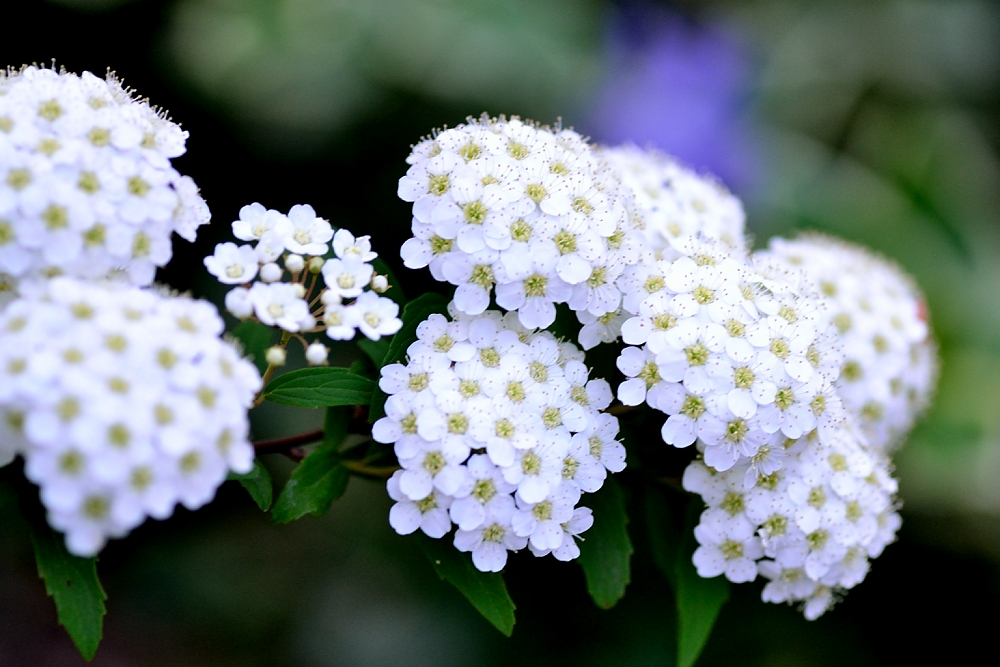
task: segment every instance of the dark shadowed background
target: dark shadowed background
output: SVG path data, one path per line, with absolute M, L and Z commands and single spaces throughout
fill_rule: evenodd
M 55 61 L 73 71 L 111 69 L 189 130 L 188 153 L 174 164 L 197 181 L 214 215 L 195 245 L 176 240 L 174 260 L 159 278 L 176 288 L 217 300 L 221 293 L 200 264 L 245 204 L 256 201 L 281 210 L 306 202 L 334 223 L 368 235 L 412 295 L 435 287 L 426 273 L 403 270 L 396 251 L 409 232 L 409 206 L 394 197 L 410 145 L 432 129 L 487 110 L 571 125 L 600 141 L 656 145 L 718 175 L 745 200 L 756 245 L 796 229 L 822 229 L 872 246 L 912 271 L 926 292 L 945 364 L 935 406 L 896 459 L 904 521 L 899 541 L 875 562 L 867 580 L 821 620 L 807 623 L 794 609 L 759 602 L 760 584 L 736 586 L 699 665 L 919 665 L 930 653 L 945 652 L 953 663 L 994 652 L 1000 584 L 1000 4 L 982 1 L 860 2 L 622 2 L 573 0 L 23 0 L 3 8 L 0 65 Z M 234 482 L 225 484 L 212 506 L 146 525 L 103 551 L 98 567 L 109 596 L 105 639 L 93 666 L 265 666 L 672 665 L 675 651 L 673 597 L 651 563 L 637 556 L 630 591 L 614 610 L 600 611 L 588 600 L 579 566 L 525 556 L 512 558 L 506 579 L 519 612 L 513 639 L 505 640 L 434 574 L 421 555 L 387 526 L 388 497 L 376 483 L 356 479 L 326 517 L 275 527 Z M 9 511 L 0 510 L 0 665 L 81 665 L 37 577 L 24 528 Z M 255 415 L 254 435 L 268 437 L 314 428 L 320 417 L 305 410 L 272 408 Z M 292 464 L 274 455 L 265 462 L 280 479 Z M 631 538 L 641 544 L 644 530 L 635 518 Z

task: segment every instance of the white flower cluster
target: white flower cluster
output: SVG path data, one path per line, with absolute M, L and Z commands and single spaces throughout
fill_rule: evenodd
M 888 450 L 896 449 L 928 404 L 937 378 L 937 349 L 930 334 L 925 302 L 914 282 L 896 265 L 862 247 L 823 235 L 811 234 L 791 240 L 776 238 L 771 241 L 769 251 L 761 254 L 802 270 L 825 300 L 827 313 L 840 338 L 845 358 L 836 387 L 847 410 L 873 447 Z
M 333 340 L 351 340 L 359 330 L 372 341 L 393 334 L 402 326 L 396 302 L 378 295 L 389 287 L 386 277 L 375 273 L 371 263 L 378 255 L 371 250 L 370 236 L 355 237 L 345 229 L 334 231 L 329 222 L 317 216 L 310 205 L 294 205 L 287 215 L 255 203 L 241 208 L 238 220 L 232 223 L 233 233 L 238 239 L 255 243 L 240 245 L 229 242 L 218 244 L 213 254 L 204 259 L 205 266 L 221 283 L 239 286 L 227 293 L 225 305 L 236 318 L 245 319 L 254 316 L 262 323 L 294 333 L 324 331 Z M 325 351 L 308 359 L 318 365 L 326 360 L 325 347 L 313 347 Z M 316 294 L 317 278 L 321 273 L 324 285 Z M 332 246 L 334 257 L 327 258 Z
M 644 151 L 630 145 L 614 147 L 599 147 L 598 154 L 630 196 L 624 199 L 633 228 L 638 230 L 642 251 L 617 274 L 616 285 L 623 296 L 619 308 L 603 314 L 579 310 L 576 315 L 583 325 L 578 338 L 584 349 L 619 340 L 625 320 L 639 315 L 643 301 L 653 291 L 658 291 L 657 280 L 664 263 L 684 256 L 697 241 L 715 241 L 717 256 L 732 254 L 732 261 L 743 262 L 746 257 L 744 232 L 745 218 L 741 202 L 710 176 L 702 176 L 682 166 L 671 157 L 655 151 Z
M 737 250 L 746 245 L 744 237 L 745 216 L 741 202 L 713 177 L 699 175 L 670 156 L 655 150 L 643 150 L 627 144 L 614 147 L 600 147 L 599 154 L 618 174 L 624 187 L 634 194 L 636 212 L 640 218 L 645 248 L 650 249 L 658 256 L 669 251 L 669 240 L 694 235 L 721 241 Z
M 748 489 L 744 479 L 751 469 L 738 467 L 721 473 L 696 460 L 684 471 L 683 488 L 701 495 L 708 506 L 694 532 L 699 545 L 692 558 L 699 574 L 707 578 L 723 574 L 733 582 L 753 581 L 759 573 L 770 581 L 763 590 L 763 601 L 801 603 L 805 617 L 813 621 L 835 603 L 835 596 L 862 582 L 869 568 L 869 558 L 876 558 L 893 539 L 901 521 L 892 503 L 897 483 L 890 477 L 886 461 L 861 444 L 860 438 L 845 426 L 826 438 L 815 437 L 815 432 L 800 439 L 788 439 L 779 446 L 785 451 L 783 468 L 767 474 L 758 473 L 755 485 Z
M 732 254 L 725 243 L 689 238 L 671 245 L 682 256 L 673 260 L 662 259 L 638 266 L 624 302 L 638 313 L 624 322 L 621 333 L 626 346 L 616 363 L 627 378 L 618 388 L 618 397 L 626 406 L 644 403 L 669 415 L 661 430 L 665 443 L 684 448 L 697 441 L 707 464 L 718 472 L 748 464 L 747 485 L 754 485 L 758 472 L 770 473 L 782 466 L 782 448 L 773 446 L 776 439 L 798 438 L 818 428 L 821 438 L 843 420 L 844 410 L 832 384 L 841 365 L 834 335 L 827 333 L 821 303 L 795 288 L 794 275 L 786 276 Z
M 484 312 L 494 292 L 498 306 L 517 313 L 523 327 L 544 328 L 554 323 L 557 303 L 567 303 L 570 308 L 595 318 L 615 312 L 622 297 L 616 281 L 626 267 L 639 259 L 642 238 L 628 214 L 632 197 L 585 139 L 572 130 L 542 127 L 515 118 L 483 118 L 443 131 L 415 146 L 407 160 L 411 167 L 399 182 L 398 197 L 413 204 L 412 237 L 400 249 L 405 265 L 410 268 L 428 267 L 435 278 L 457 286 L 454 302 L 458 310 L 471 316 Z
M 611 388 L 605 380 L 591 379 L 581 351 L 573 343 L 559 342 L 547 331 L 534 332 L 521 326 L 516 314 L 488 310 L 468 317 L 454 307 L 452 321 L 434 314 L 417 327 L 418 340 L 408 348 L 408 363 L 384 366 L 379 385 L 389 396 L 385 406 L 386 416 L 374 423 L 373 436 L 378 442 L 393 443 L 402 468 L 388 482 L 389 494 L 396 502 L 390 513 L 390 525 L 402 535 L 420 529 L 432 538 L 442 538 L 456 525 L 454 544 L 460 551 L 471 552 L 474 565 L 482 571 L 500 571 L 507 562 L 507 552 L 528 548 L 537 556 L 551 555 L 562 561 L 579 556 L 575 537 L 594 522 L 589 509 L 576 506 L 582 494 L 599 490 L 608 474 L 625 468 L 625 448 L 616 440 L 618 421 L 602 411 L 612 400 Z
M 192 510 L 209 502 L 229 471 L 246 472 L 252 467 L 254 451 L 248 440 L 247 412 L 262 381 L 255 367 L 243 360 L 235 348 L 219 339 L 224 324 L 211 304 L 126 286 L 59 277 L 47 281 L 36 294 L 13 301 L 0 315 L 0 437 L 6 460 L 18 452 L 25 457 L 25 475 L 39 486 L 50 524 L 65 533 L 68 550 L 82 556 L 96 555 L 108 538 L 122 536 L 151 516 L 160 519 L 169 516 L 178 502 Z
M 98 279 L 121 270 L 132 284 L 149 285 L 157 269 L 170 261 L 172 231 L 193 242 L 198 226 L 209 222 L 210 214 L 193 181 L 171 167 L 170 159 L 184 154 L 187 133 L 144 100 L 137 99 L 110 74 L 104 80 L 86 72 L 82 76 L 34 66 L 0 72 L 0 283 L 12 289 L 55 274 Z
M 695 444 L 701 456 L 685 472 L 684 487 L 703 496 L 708 505 L 695 534 L 700 546 L 694 560 L 703 577 L 724 574 L 735 583 L 766 576 L 765 601 L 803 602 L 806 617 L 815 618 L 832 605 L 835 594 L 856 585 L 899 527 L 885 450 L 900 440 L 928 400 L 937 371 L 920 294 L 896 268 L 853 246 L 814 237 L 793 242 L 775 241 L 770 252 L 747 255 L 742 204 L 717 182 L 686 169 L 667 156 L 629 146 L 593 149 L 575 133 L 501 119 L 485 118 L 439 133 L 415 146 L 397 194 L 413 204 L 413 235 L 401 252 L 408 268 L 429 267 L 434 278 L 455 284 L 456 322 L 438 321 L 411 353 L 410 365 L 389 371 L 382 382 L 394 401 L 376 430 L 377 438 L 394 443 L 404 468 L 388 485 L 396 501 L 391 522 L 399 532 L 423 531 L 440 538 L 457 522 L 456 547 L 473 551 L 480 569 L 498 569 L 529 534 L 517 524 L 518 508 L 537 499 L 520 485 L 518 455 L 544 451 L 495 438 L 497 383 L 468 375 L 483 365 L 476 352 L 480 323 L 467 318 L 485 311 L 493 323 L 499 316 L 486 310 L 494 293 L 497 305 L 511 311 L 486 338 L 491 350 L 507 349 L 493 339 L 522 327 L 545 328 L 555 321 L 555 304 L 566 303 L 582 323 L 579 340 L 584 349 L 624 340 L 617 364 L 626 377 L 616 392 L 624 406 L 648 405 L 668 415 L 660 433 L 666 443 L 680 448 Z M 469 507 L 478 507 L 470 481 L 489 478 L 489 498 L 503 497 L 504 514 L 491 518 L 477 509 L 475 528 L 463 524 Z M 487 395 L 465 413 L 457 408 L 467 378 Z M 448 378 L 444 394 L 432 384 L 437 372 Z M 514 414 L 498 413 L 514 436 Z M 449 437 L 452 413 L 463 437 Z M 565 521 L 572 502 L 558 503 Z
M 774 335 L 779 331 L 802 358 L 791 368 L 785 363 L 785 380 L 768 376 L 777 391 L 768 386 L 753 418 L 764 431 L 736 460 L 715 450 L 721 438 L 726 447 L 755 430 L 730 392 L 724 400 L 736 420 L 721 425 L 711 417 L 719 386 L 694 400 L 699 375 L 684 375 L 685 394 L 678 390 L 668 399 L 655 396 L 660 408 L 670 415 L 662 431 L 669 444 L 686 445 L 697 436 L 704 460 L 692 463 L 684 475 L 684 487 L 703 496 L 708 506 L 694 534 L 700 545 L 693 559 L 702 577 L 724 574 L 734 582 L 751 581 L 759 574 L 770 580 L 763 592 L 765 602 L 801 602 L 806 618 L 815 619 L 832 605 L 838 595 L 862 581 L 870 564 L 894 538 L 900 522 L 892 497 L 896 490 L 887 455 L 912 426 L 929 399 L 936 376 L 936 356 L 921 296 L 910 279 L 895 266 L 857 246 L 812 234 L 793 241 L 774 239 L 770 251 L 758 254 L 744 269 L 756 273 L 755 304 L 761 315 L 741 335 L 763 355 L 763 368 L 774 368 L 769 355 L 781 347 L 755 338 L 762 325 Z M 795 372 L 810 372 L 823 383 L 803 385 Z M 781 427 L 769 437 L 776 407 L 785 415 Z M 627 342 L 632 334 L 628 321 L 622 330 Z M 728 366 L 735 359 L 727 341 Z M 805 322 L 809 333 L 793 330 Z M 740 383 L 740 370 L 733 370 L 736 386 Z M 691 409 L 702 417 L 692 421 Z

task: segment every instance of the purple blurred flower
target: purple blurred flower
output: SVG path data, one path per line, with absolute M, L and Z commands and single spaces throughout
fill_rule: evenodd
M 679 158 L 697 170 L 713 172 L 737 192 L 750 185 L 757 165 L 749 134 L 750 123 L 747 118 L 751 70 L 747 53 L 735 36 L 715 26 L 696 25 L 677 15 L 641 6 L 617 12 L 612 20 L 608 38 L 608 76 L 593 105 L 588 120 L 580 128 L 602 143 L 613 144 L 628 142 L 659 148 Z

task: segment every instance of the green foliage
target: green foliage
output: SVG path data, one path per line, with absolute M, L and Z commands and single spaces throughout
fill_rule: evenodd
M 655 560 L 674 589 L 678 616 L 677 643 L 678 650 L 677 667 L 691 667 L 696 661 L 707 642 L 720 610 L 729 597 L 729 583 L 723 576 L 706 579 L 698 575 L 691 558 L 696 546 L 693 531 L 703 507 L 702 500 L 694 498 L 689 500 L 682 531 L 678 531 L 676 522 L 662 493 L 649 487 L 646 493 L 646 516 L 651 549 Z
M 341 497 L 346 490 L 351 472 L 341 464 L 339 448 L 346 435 L 352 409 L 348 406 L 328 408 L 324 428 L 324 438 L 322 444 L 312 452 L 296 467 L 275 503 L 272 513 L 273 520 L 278 523 L 285 523 L 298 519 L 307 514 L 321 516 L 328 511 L 333 501 Z
M 439 577 L 455 586 L 483 617 L 507 637 L 511 636 L 515 622 L 515 606 L 509 595 L 502 574 L 482 572 L 476 569 L 469 554 L 457 551 L 451 543 L 450 539 L 432 539 L 418 532 L 414 537 L 420 548 L 430 561 Z
M 262 511 L 267 511 L 271 506 L 273 499 L 273 484 L 271 476 L 266 467 L 257 459 L 252 470 L 245 474 L 230 473 L 227 479 L 239 481 Z
M 571 100 L 582 100 L 599 73 L 600 3 L 575 0 L 472 2 L 465 0 L 371 0 L 361 3 L 339 0 L 243 2 L 232 4 L 219 0 L 186 0 L 176 3 L 166 34 L 166 53 L 171 70 L 215 104 L 236 112 L 259 130 L 251 136 L 260 147 L 280 149 L 283 155 L 316 152 L 329 136 L 381 111 L 390 91 L 400 91 L 435 104 L 455 105 L 467 111 L 482 109 L 515 109 L 538 119 L 552 119 Z M 268 79 L 283 81 L 281 96 L 268 86 Z M 257 36 L 250 42 L 231 36 L 248 32 Z M 370 219 L 366 222 L 375 228 L 385 222 Z M 258 76 L 266 69 L 271 77 Z
M 103 635 L 103 620 L 106 610 L 104 602 L 107 598 L 98 578 L 96 568 L 96 558 L 83 558 L 72 555 L 66 549 L 63 536 L 49 527 L 42 508 L 36 497 L 34 488 L 25 483 L 19 489 L 21 511 L 28 524 L 30 539 L 34 550 L 38 572 L 45 585 L 46 591 L 53 599 L 56 605 L 58 621 L 66 630 L 79 652 L 88 662 L 95 654 Z
M 372 380 L 353 373 L 343 368 L 331 367 L 304 368 L 281 375 L 269 383 L 264 392 L 264 397 L 274 402 L 310 408 L 369 404 L 375 384 Z
M 359 336 L 354 342 L 360 350 L 372 361 L 375 366 L 376 370 L 380 368 L 388 350 L 390 345 L 390 339 L 385 337 L 380 338 L 378 341 L 373 341 L 363 336 Z
M 623 491 L 614 478 L 609 477 L 598 492 L 585 496 L 586 505 L 593 509 L 594 525 L 584 535 L 580 545 L 581 552 L 580 559 L 586 579 L 588 591 L 596 604 L 605 609 L 613 607 L 624 595 L 631 578 L 630 567 L 630 558 L 634 550 L 626 528 L 628 522 Z
M 274 329 L 256 321 L 248 320 L 241 323 L 232 331 L 232 335 L 241 343 L 244 353 L 257 367 L 262 374 L 268 365 L 265 359 L 265 351 L 271 346 L 274 335 Z
M 405 357 L 406 350 L 416 339 L 416 327 L 433 313 L 446 314 L 448 300 L 442 295 L 435 293 L 426 293 L 409 302 L 404 308 L 401 315 L 402 327 L 392 338 L 387 352 L 379 367 L 402 361 Z M 372 394 L 369 420 L 373 422 L 384 415 L 384 405 L 387 398 L 386 394 L 376 386 Z

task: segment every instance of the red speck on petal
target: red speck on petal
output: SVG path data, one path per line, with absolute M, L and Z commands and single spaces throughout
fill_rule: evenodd
M 920 320 L 926 323 L 929 319 L 928 315 L 928 311 L 925 300 L 920 299 L 917 304 L 917 315 Z

